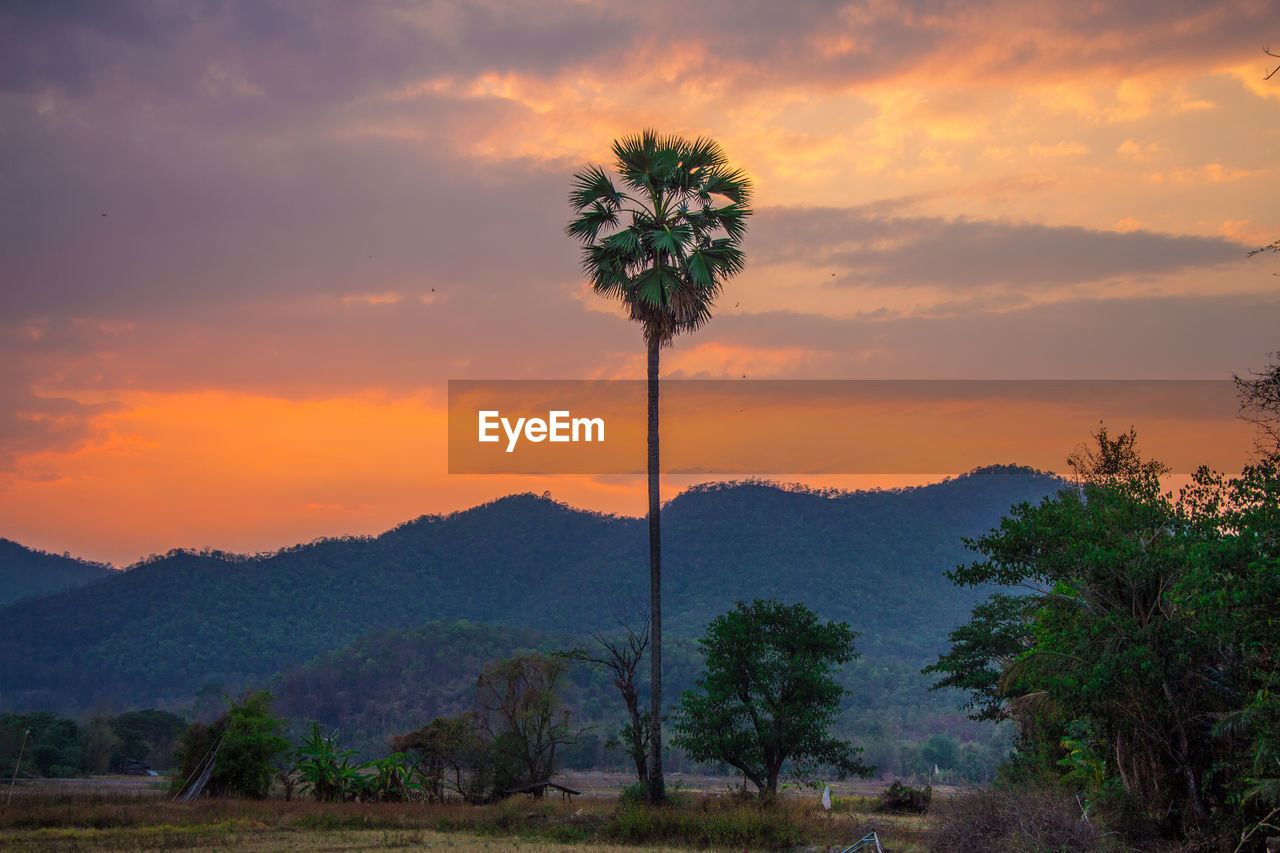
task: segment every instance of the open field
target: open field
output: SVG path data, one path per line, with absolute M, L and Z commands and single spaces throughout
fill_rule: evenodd
M 270 828 L 243 825 L 215 827 L 199 831 L 186 831 L 175 828 L 130 830 L 65 829 L 6 834 L 3 838 L 6 851 L 78 851 L 183 850 L 198 853 L 220 851 L 248 851 L 252 853 L 274 853 L 288 851 L 365 851 L 397 849 L 438 850 L 454 853 L 497 853 L 501 851 L 524 851 L 528 853 L 633 853 L 637 847 L 612 844 L 551 842 L 517 837 L 482 837 L 466 833 L 449 833 L 427 830 L 274 830 Z M 682 853 L 695 848 L 660 846 L 643 848 L 651 853 Z
M 598 771 L 565 771 L 556 775 L 556 781 L 590 796 L 605 798 L 617 797 L 622 789 L 635 782 L 634 774 Z M 666 783 L 671 790 L 714 795 L 726 795 L 731 788 L 742 784 L 742 777 L 733 777 L 676 773 L 666 773 Z M 829 783 L 833 797 L 856 797 L 875 798 L 889 786 L 888 782 L 875 779 L 851 779 Z M 789 800 L 809 800 L 816 803 L 822 795 L 822 789 L 787 787 L 780 791 L 780 796 Z M 964 789 L 949 785 L 934 785 L 934 796 L 952 796 Z
M 875 827 L 887 851 L 922 851 L 927 824 L 925 818 L 875 814 L 870 800 L 839 797 L 831 814 L 815 803 L 789 798 L 769 808 L 735 798 L 701 793 L 680 793 L 674 806 L 656 811 L 622 804 L 615 797 L 585 796 L 573 800 L 513 798 L 491 806 L 404 804 L 325 804 L 296 800 L 205 800 L 189 804 L 175 803 L 150 780 L 107 780 L 38 783 L 17 786 L 11 805 L 2 805 L 9 791 L 0 796 L 0 848 L 17 851 L 247 850 L 260 851 L 427 849 L 460 852 L 510 850 L 547 853 L 650 851 L 654 853 L 701 850 L 817 850 L 850 844 Z

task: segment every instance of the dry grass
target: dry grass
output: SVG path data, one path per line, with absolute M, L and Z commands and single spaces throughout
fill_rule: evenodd
M 622 804 L 615 798 L 583 797 L 570 802 L 513 798 L 491 806 L 404 804 L 322 804 L 306 801 L 204 800 L 189 804 L 174 803 L 159 792 L 105 788 L 77 790 L 49 787 L 25 789 L 8 807 L 0 806 L 0 849 L 19 851 L 245 850 L 262 851 L 424 849 L 460 852 L 509 850 L 548 853 L 663 851 L 723 850 L 744 851 L 841 848 L 875 828 L 888 852 L 923 851 L 929 826 L 923 817 L 874 814 L 873 800 L 859 797 L 837 798 L 834 811 L 826 813 L 811 799 L 787 799 L 767 808 L 735 797 L 684 793 L 676 806 L 655 810 Z
M 1038 853 L 1045 850 L 1054 853 L 1094 853 L 1123 847 L 1118 838 L 1101 832 L 1082 817 L 1081 806 L 1072 793 L 1048 788 L 1027 788 L 1011 789 L 989 788 L 951 799 L 938 808 L 933 818 L 932 849 L 941 853 L 959 849 L 973 853 Z
M 137 829 L 60 829 L 4 834 L 3 849 L 21 853 L 44 853 L 48 851 L 73 851 L 77 853 L 100 853 L 124 851 L 182 850 L 197 853 L 205 851 L 247 851 L 251 853 L 274 853 L 288 851 L 364 851 L 404 849 L 448 851 L 452 853 L 496 853 L 500 851 L 524 851 L 528 853 L 634 853 L 637 848 L 596 842 L 571 844 L 518 837 L 484 837 L 466 833 L 448 833 L 424 829 L 382 830 L 303 830 L 245 826 L 206 828 L 194 831 L 171 827 L 152 827 Z M 687 853 L 692 847 L 645 847 L 651 853 Z

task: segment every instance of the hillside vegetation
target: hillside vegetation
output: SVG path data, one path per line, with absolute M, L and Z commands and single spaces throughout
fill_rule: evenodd
M 255 557 L 174 551 L 94 584 L 0 610 L 0 641 L 9 657 L 0 674 L 0 699 L 6 709 L 80 710 L 107 696 L 121 706 L 175 705 L 211 683 L 231 689 L 258 682 L 377 631 L 411 628 L 436 619 L 459 619 L 577 636 L 613 626 L 617 615 L 635 615 L 645 590 L 645 522 L 575 510 L 544 496 L 516 495 L 449 516 L 426 516 L 375 537 L 326 540 Z M 939 484 L 907 490 L 824 494 L 753 483 L 699 487 L 675 497 L 664 512 L 664 599 L 671 638 L 692 638 L 736 600 L 765 597 L 809 602 L 824 618 L 846 621 L 861 632 L 862 667 L 916 668 L 945 649 L 947 632 L 964 620 L 979 591 L 957 591 L 942 574 L 966 558 L 961 537 L 985 533 L 1013 504 L 1054 492 L 1060 481 L 1026 469 L 983 469 Z
M 0 538 L 0 607 L 18 601 L 48 595 L 103 579 L 115 573 L 109 565 L 80 560 L 66 555 L 61 556 L 25 547 L 8 539 Z

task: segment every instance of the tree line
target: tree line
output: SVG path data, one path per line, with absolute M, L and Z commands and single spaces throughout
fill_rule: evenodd
M 475 707 L 390 738 L 391 755 L 357 764 L 354 750 L 341 745 L 337 731 L 325 732 L 317 722 L 294 750 L 285 739 L 286 721 L 273 713 L 271 693 L 249 692 L 211 724 L 195 723 L 185 730 L 177 751 L 173 787 L 179 793 L 265 797 L 277 781 L 290 797 L 296 791 L 322 801 L 350 799 L 417 799 L 438 802 L 454 797 L 476 805 L 524 791 L 540 796 L 558 768 L 558 752 L 581 735 L 559 691 L 573 661 L 588 661 L 608 671 L 629 715 L 621 730 L 640 787 L 651 784 L 648 742 L 654 723 L 639 708 L 639 672 L 647 644 L 645 635 L 629 632 L 624 642 L 596 636 L 598 651 L 578 649 L 552 654 L 528 653 L 489 662 L 476 678 Z M 846 693 L 832 672 L 855 657 L 855 633 L 844 623 L 825 622 L 803 605 L 760 600 L 740 605 L 712 622 L 700 643 L 705 673 L 681 698 L 672 715 L 673 742 L 696 760 L 735 768 L 752 782 L 761 796 L 772 799 L 785 772 L 790 777 L 869 775 L 872 769 L 861 762 L 857 746 L 830 733 Z
M 0 766 L 6 774 L 53 778 L 136 770 L 143 764 L 156 771 L 168 770 L 179 737 L 189 723 L 182 716 L 156 709 L 144 709 L 113 715 L 99 715 L 80 722 L 46 711 L 0 715 Z
M 1244 415 L 1261 426 L 1257 460 L 1233 477 L 1201 467 L 1177 496 L 1160 488 L 1168 467 L 1140 455 L 1134 430 L 1114 435 L 1101 426 L 1091 447 L 1070 459 L 1074 484 L 1040 503 L 1016 505 L 996 529 L 968 543 L 981 558 L 950 573 L 956 584 L 996 589 L 973 609 L 971 620 L 951 633 L 952 647 L 925 671 L 938 675 L 937 685 L 966 690 L 968 711 L 975 719 L 1015 721 L 1022 733 L 1007 776 L 1021 781 L 1046 780 L 1079 790 L 1085 812 L 1130 838 L 1205 839 L 1228 850 L 1275 822 L 1280 805 L 1280 441 L 1273 427 L 1280 415 L 1280 361 L 1258 374 L 1238 379 Z

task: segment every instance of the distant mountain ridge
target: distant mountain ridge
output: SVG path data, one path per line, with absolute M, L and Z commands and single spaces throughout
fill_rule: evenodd
M 107 695 L 122 707 L 181 701 L 211 682 L 231 686 L 256 682 L 378 630 L 407 628 L 438 619 L 457 619 L 573 634 L 612 625 L 616 614 L 637 614 L 647 597 L 647 541 L 644 521 L 572 509 L 545 496 L 515 495 L 446 516 L 423 516 L 376 537 L 325 540 L 256 557 L 182 551 L 145 561 L 100 582 L 0 610 L 0 642 L 9 657 L 0 673 L 2 708 L 80 709 Z M 1028 468 L 983 469 L 933 485 L 893 491 L 823 493 L 754 482 L 696 487 L 677 496 L 664 509 L 664 621 L 672 637 L 692 637 L 736 600 L 766 597 L 807 602 L 825 617 L 848 621 L 863 634 L 858 646 L 866 655 L 925 661 L 942 647 L 947 630 L 965 619 L 975 595 L 954 588 L 941 574 L 967 558 L 960 538 L 988 530 L 1016 502 L 1038 499 L 1062 486 L 1058 479 Z
M 17 601 L 56 593 L 105 578 L 116 572 L 111 566 L 70 557 L 70 555 L 57 555 L 26 547 L 8 539 L 0 538 L 0 607 Z

